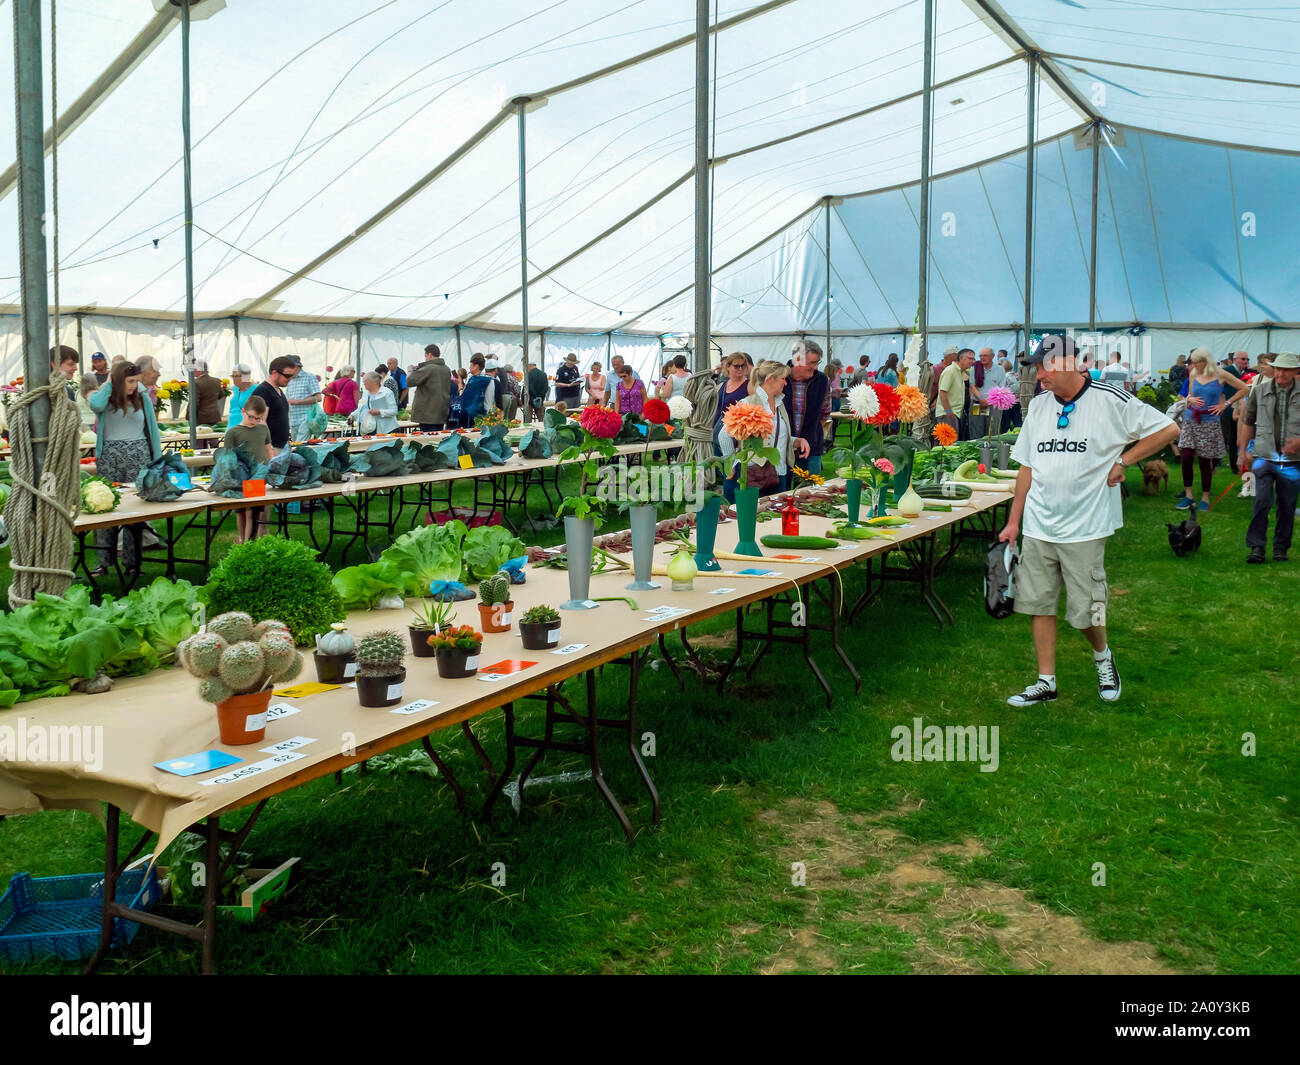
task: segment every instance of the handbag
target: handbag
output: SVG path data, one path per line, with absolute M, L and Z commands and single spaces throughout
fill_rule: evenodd
M 751 464 L 747 467 L 746 482 L 748 487 L 762 490 L 775 488 L 779 485 L 780 477 L 772 463 L 765 462 L 760 464 Z

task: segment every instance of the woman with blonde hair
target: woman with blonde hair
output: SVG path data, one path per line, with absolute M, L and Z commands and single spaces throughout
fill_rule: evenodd
M 1231 406 L 1244 400 L 1249 392 L 1249 386 L 1217 365 L 1206 348 L 1197 348 L 1190 354 L 1187 384 L 1187 406 L 1178 443 L 1182 464 L 1184 495 L 1176 503 L 1177 509 L 1189 509 L 1193 506 L 1192 493 L 1194 461 L 1200 464 L 1202 497 L 1197 510 L 1208 511 L 1213 466 L 1227 453 L 1222 433 L 1220 415 Z
M 760 481 L 761 495 L 785 489 L 788 482 L 789 472 L 799 458 L 806 458 L 811 450 L 807 441 L 793 435 L 783 400 L 785 383 L 790 368 L 782 363 L 771 360 L 758 362 L 750 376 L 749 395 L 737 402 L 765 407 L 773 414 L 774 431 L 771 437 L 765 438 L 763 446 L 776 448 L 782 459 L 773 471 L 764 470 L 770 465 L 765 459 L 754 463 L 747 475 L 747 481 L 751 486 Z M 737 442 L 724 431 L 719 433 L 718 441 L 725 458 L 736 450 Z M 724 485 L 724 496 L 733 503 L 738 471 L 733 472 Z

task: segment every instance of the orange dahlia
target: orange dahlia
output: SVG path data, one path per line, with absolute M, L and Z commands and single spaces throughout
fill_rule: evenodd
M 916 387 L 908 385 L 900 385 L 896 390 L 900 403 L 898 415 L 898 419 L 902 422 L 911 424 L 921 419 L 926 413 L 928 406 L 925 398 Z
M 941 422 L 934 425 L 932 429 L 932 435 L 941 447 L 951 446 L 957 439 L 957 431 L 951 426 L 946 423 Z
M 579 417 L 580 426 L 593 437 L 607 440 L 615 438 L 621 429 L 623 420 L 621 416 L 611 408 L 594 405 L 590 405 L 583 408 Z
M 725 431 L 736 440 L 741 441 L 752 438 L 765 438 L 773 432 L 774 425 L 772 412 L 767 408 L 750 403 L 735 403 L 727 409 L 723 416 L 723 423 Z

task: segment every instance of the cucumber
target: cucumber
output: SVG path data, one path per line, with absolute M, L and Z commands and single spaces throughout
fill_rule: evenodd
M 807 549 L 815 550 L 833 548 L 837 546 L 836 541 L 823 537 L 808 535 L 802 535 L 794 536 L 778 534 L 770 534 L 760 538 L 760 543 L 764 546 L 772 548 L 784 548 Z
M 991 470 L 991 475 L 997 479 L 1016 479 L 1018 475 L 1018 471 L 1014 470 Z
M 833 534 L 838 539 L 863 540 L 885 538 L 886 533 L 880 530 L 864 526 L 850 526 L 841 524 L 834 527 Z
M 987 473 L 979 473 L 979 463 L 977 459 L 970 459 L 958 466 L 952 475 L 957 481 L 990 482 L 997 480 L 997 478 Z
M 970 499 L 973 490 L 968 486 L 949 482 L 943 485 L 927 484 L 913 487 L 917 494 L 926 499 Z
M 941 503 L 934 503 L 928 502 L 924 504 L 923 509 L 929 511 L 934 511 L 951 512 L 953 508 L 951 504 Z

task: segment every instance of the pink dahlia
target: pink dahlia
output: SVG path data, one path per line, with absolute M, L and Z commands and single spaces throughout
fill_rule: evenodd
M 615 438 L 618 434 L 622 426 L 622 416 L 611 408 L 594 405 L 583 407 L 579 419 L 581 427 L 593 437 L 607 440 Z

